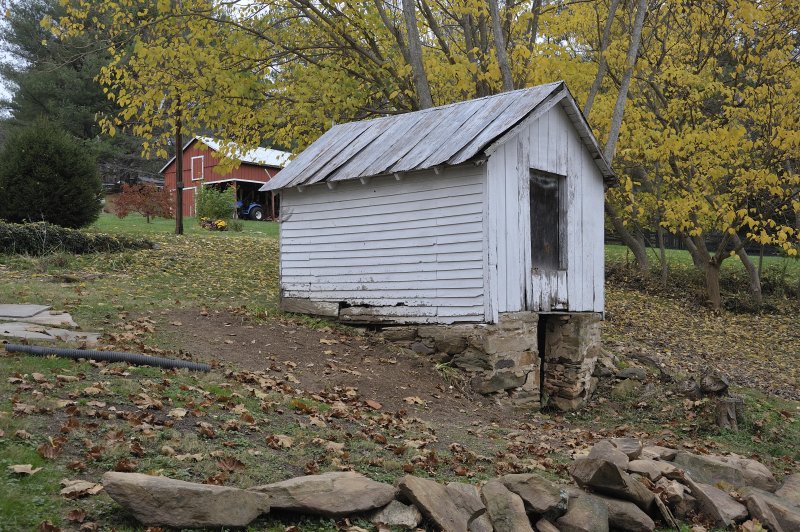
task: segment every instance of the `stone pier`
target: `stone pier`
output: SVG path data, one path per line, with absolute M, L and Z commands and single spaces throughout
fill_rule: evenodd
M 478 393 L 494 396 L 520 406 L 535 408 L 550 405 L 561 410 L 573 410 L 581 407 L 590 396 L 597 382 L 592 376 L 600 349 L 600 331 L 601 317 L 597 314 L 540 315 L 532 312 L 503 313 L 497 324 L 441 325 L 390 328 L 382 333 L 386 339 L 422 354 L 438 356 L 440 360 L 469 373 L 471 386 Z M 539 327 L 545 327 L 541 335 Z
M 562 410 L 575 410 L 584 405 L 594 391 L 598 380 L 593 374 L 597 360 L 601 352 L 601 318 L 595 314 L 571 314 L 569 315 L 549 315 L 545 321 L 545 346 L 543 355 L 544 395 L 547 404 Z

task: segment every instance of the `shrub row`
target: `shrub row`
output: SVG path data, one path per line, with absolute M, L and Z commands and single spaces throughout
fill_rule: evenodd
M 84 233 L 78 230 L 66 228 L 44 222 L 21 224 L 8 223 L 0 221 L 0 254 L 23 254 L 36 256 L 59 252 L 78 254 L 101 252 L 119 252 L 125 250 L 150 249 L 154 248 L 155 244 L 151 240 L 121 236 L 114 236 L 103 234 Z

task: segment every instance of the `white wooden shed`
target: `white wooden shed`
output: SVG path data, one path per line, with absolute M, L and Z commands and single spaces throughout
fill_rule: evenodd
M 587 123 L 563 81 L 400 115 L 338 125 L 330 129 L 260 190 L 281 190 L 280 269 L 283 309 L 334 316 L 344 321 L 366 323 L 414 323 L 497 322 L 501 313 L 525 311 L 544 313 L 604 312 L 604 185 L 615 177 Z

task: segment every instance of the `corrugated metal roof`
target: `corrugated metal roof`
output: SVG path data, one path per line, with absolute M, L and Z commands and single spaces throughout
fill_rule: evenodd
M 297 156 L 289 167 L 283 169 L 275 177 L 262 187 L 262 191 L 309 185 L 325 181 L 331 182 L 427 169 L 442 165 L 457 165 L 481 156 L 485 150 L 546 102 L 567 99 L 567 113 L 605 176 L 612 179 L 614 175 L 603 156 L 587 122 L 579 111 L 563 82 L 553 83 L 399 115 L 349 123 L 334 126 Z
M 244 163 L 279 168 L 283 168 L 288 165 L 292 153 L 283 151 L 266 148 L 257 148 L 243 153 L 239 150 L 234 150 L 233 157 Z M 208 137 L 198 136 L 192 138 L 184 144 L 183 152 L 195 141 L 199 141 L 212 150 L 217 152 L 221 151 L 222 141 Z M 158 173 L 163 173 L 168 166 L 175 160 L 174 155 L 161 169 Z

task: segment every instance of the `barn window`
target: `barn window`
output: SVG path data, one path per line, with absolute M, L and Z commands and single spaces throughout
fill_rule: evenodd
M 195 156 L 191 158 L 191 178 L 193 181 L 202 180 L 204 177 L 204 156 Z
M 565 240 L 563 236 L 566 226 L 564 202 L 564 176 L 532 170 L 530 176 L 530 210 L 532 267 L 544 270 L 553 270 L 566 269 Z

